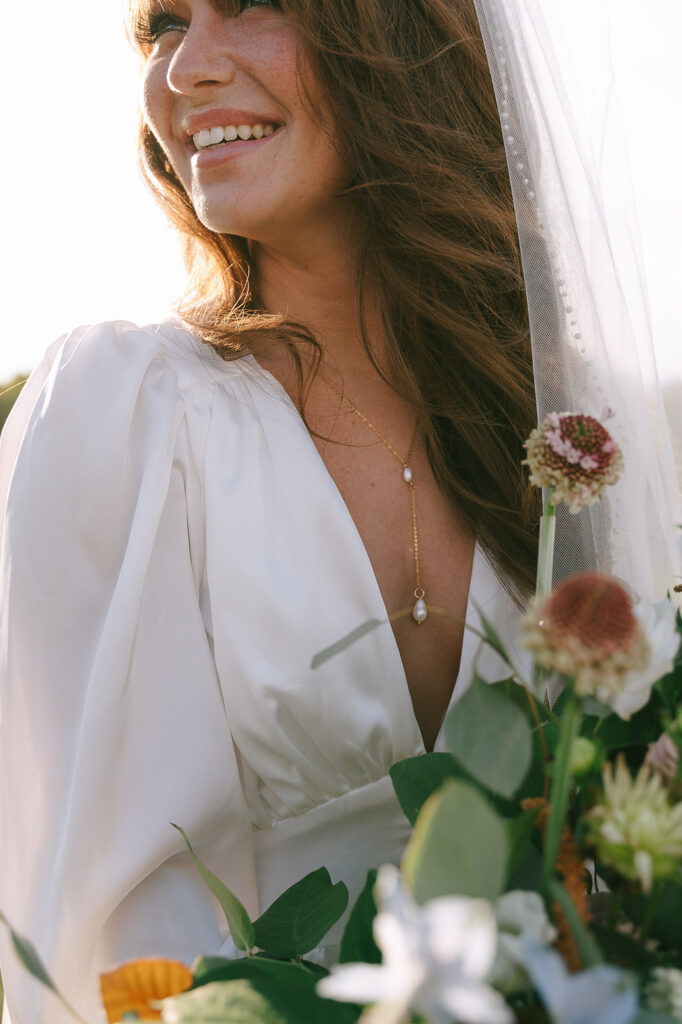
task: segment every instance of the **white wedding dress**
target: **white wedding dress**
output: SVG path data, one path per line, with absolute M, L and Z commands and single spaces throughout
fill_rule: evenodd
M 254 917 L 295 880 L 323 864 L 357 896 L 369 867 L 398 858 L 410 831 L 386 775 L 393 762 L 425 752 L 391 626 L 382 626 L 315 671 L 310 658 L 369 618 L 387 616 L 377 582 L 355 525 L 297 411 L 279 384 L 250 357 L 227 364 L 174 321 L 140 329 L 126 322 L 81 329 L 55 345 L 31 377 L 2 435 L 0 474 L 3 516 L 0 610 L 0 908 L 17 929 L 33 941 L 62 992 L 91 1024 L 100 1021 L 97 972 L 126 959 L 157 954 L 186 961 L 232 949 L 221 911 L 193 866 L 173 822 L 185 828 L 199 857 L 236 892 Z M 1 963 L 12 1024 L 60 1024 L 70 1019 L 52 997 L 18 965 L 3 929 Z M 517 612 L 477 547 L 467 619 L 477 625 L 476 602 L 510 643 Z M 455 698 L 470 681 L 475 656 L 488 680 L 504 676 L 504 664 L 467 631 Z M 339 940 L 341 924 L 328 937 L 328 959 Z

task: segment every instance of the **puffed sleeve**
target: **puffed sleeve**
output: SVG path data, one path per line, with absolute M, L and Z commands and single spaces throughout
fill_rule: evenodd
M 190 962 L 200 953 L 217 953 L 227 936 L 221 912 L 191 864 L 173 821 L 185 827 L 199 856 L 253 908 L 255 891 L 249 820 L 201 605 L 203 527 L 201 445 L 210 411 L 210 391 L 202 387 L 186 394 L 160 333 L 126 324 L 108 324 L 76 331 L 53 347 L 27 384 L 3 432 L 0 459 L 0 908 L 17 929 L 34 943 L 59 988 L 88 1022 L 100 1022 L 97 974 L 116 961 L 157 954 Z M 56 1001 L 18 965 L 3 929 L 1 967 L 12 1024 L 62 1024 L 70 1020 Z

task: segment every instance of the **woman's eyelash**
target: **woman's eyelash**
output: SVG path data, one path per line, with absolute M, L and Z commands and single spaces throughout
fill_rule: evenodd
M 185 30 L 187 25 L 181 18 L 166 11 L 148 12 L 139 18 L 135 30 L 135 39 L 139 46 L 146 47 L 152 46 L 166 31 Z M 281 8 L 280 0 L 236 0 L 234 13 L 238 14 L 250 8 L 261 7 L 271 7 L 277 9 Z
M 174 30 L 184 31 L 186 24 L 178 17 L 162 10 L 147 14 L 138 19 L 135 29 L 135 40 L 140 47 L 151 47 L 164 32 Z

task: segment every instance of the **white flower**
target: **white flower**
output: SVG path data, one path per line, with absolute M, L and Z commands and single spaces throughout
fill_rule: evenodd
M 633 781 L 622 753 L 616 759 L 615 773 L 610 763 L 606 763 L 602 773 L 604 790 L 602 800 L 589 811 L 585 820 L 590 837 L 600 860 L 617 870 L 623 877 L 640 882 L 645 892 L 649 892 L 655 880 L 671 876 L 677 869 L 682 853 L 682 803 L 671 804 L 661 776 L 644 763 Z
M 644 993 L 646 1007 L 656 1013 L 669 1015 L 676 1021 L 682 1022 L 682 971 L 672 968 L 655 967 L 652 973 Z
M 318 983 L 317 990 L 321 997 L 373 1005 L 361 1018 L 365 1024 L 402 1024 L 410 1019 L 411 1010 L 418 1013 L 430 1024 L 452 1024 L 453 1020 L 466 1024 L 511 1024 L 514 1016 L 501 997 L 484 981 L 494 961 L 497 933 L 492 907 L 487 901 L 455 896 L 435 899 L 419 907 L 403 885 L 398 869 L 389 864 L 379 870 L 375 892 L 379 911 L 374 922 L 374 936 L 383 956 L 382 965 L 350 964 L 334 968 L 332 974 Z
M 610 706 L 624 719 L 645 705 L 648 701 L 653 684 L 672 670 L 674 661 L 680 642 L 680 636 L 676 628 L 676 612 L 671 602 L 667 598 L 656 604 L 641 600 L 633 609 L 641 630 L 647 641 L 649 656 L 646 667 L 640 671 L 629 673 L 620 693 L 610 701 Z
M 535 987 L 543 1002 L 553 1024 L 630 1024 L 637 1012 L 638 1001 L 633 979 L 626 973 L 615 967 L 600 965 L 570 976 L 561 957 L 552 949 L 527 943 L 525 950 L 526 967 Z
M 537 892 L 514 890 L 504 894 L 496 901 L 495 914 L 499 931 L 497 952 L 493 968 L 488 977 L 488 982 L 506 994 L 528 988 L 530 983 L 524 964 L 524 947 L 527 940 L 539 944 L 550 944 L 558 934 L 547 915 L 543 900 Z

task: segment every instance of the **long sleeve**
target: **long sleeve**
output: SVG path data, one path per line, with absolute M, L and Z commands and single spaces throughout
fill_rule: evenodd
M 78 330 L 52 348 L 27 385 L 3 432 L 0 460 L 0 909 L 36 946 L 61 991 L 90 1023 L 101 1020 L 96 974 L 113 963 L 141 955 L 164 955 L 190 962 L 200 953 L 217 952 L 226 936 L 220 912 L 185 853 L 183 841 L 169 823 L 178 822 L 188 831 L 200 856 L 251 905 L 254 889 L 249 819 L 201 605 L 203 551 L 202 438 L 211 412 L 179 386 L 176 368 L 156 333 L 126 324 Z M 6 997 L 12 1024 L 58 1024 L 67 1020 L 56 1001 L 17 964 L 5 934 L 0 936 Z

